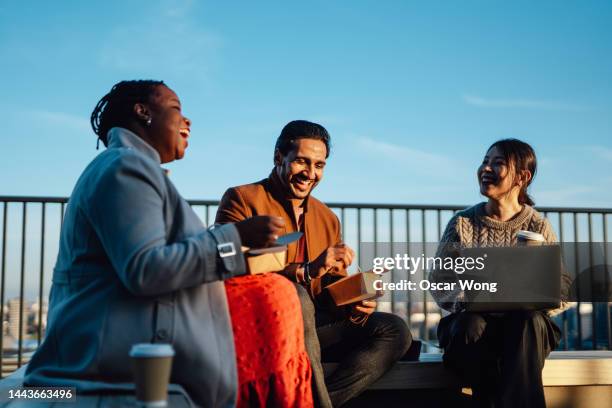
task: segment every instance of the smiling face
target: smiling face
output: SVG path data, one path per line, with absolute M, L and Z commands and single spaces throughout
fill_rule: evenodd
M 518 196 L 519 187 L 515 182 L 515 170 L 513 164 L 508 162 L 502 153 L 497 147 L 494 146 L 488 150 L 481 165 L 478 167 L 477 175 L 481 194 L 489 198 L 497 199 L 511 193 L 516 190 Z
M 275 154 L 275 170 L 287 195 L 292 199 L 305 199 L 322 179 L 326 161 L 327 149 L 325 143 L 319 140 L 306 138 L 304 139 L 297 139 L 294 143 L 294 147 L 284 156 L 277 150 Z
M 137 112 L 138 116 L 146 115 L 146 117 L 151 119 L 151 124 L 145 128 L 146 132 L 145 138 L 150 145 L 156 149 L 160 156 L 162 164 L 183 158 L 190 134 L 191 121 L 182 114 L 180 100 L 174 91 L 164 85 L 161 85 L 156 88 L 156 92 L 152 95 L 148 104 L 145 105 L 146 112 Z

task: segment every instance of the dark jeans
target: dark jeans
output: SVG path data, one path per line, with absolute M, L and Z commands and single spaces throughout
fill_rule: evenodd
M 541 373 L 546 358 L 557 345 L 560 339 L 560 330 L 544 312 L 522 312 L 510 312 L 499 315 L 466 312 L 449 315 L 441 320 L 438 329 L 439 345 L 444 348 L 444 363 L 459 374 L 461 378 L 472 386 L 475 405 L 481 407 L 546 407 Z
M 340 320 L 321 310 L 316 310 L 310 297 L 303 287 L 296 285 L 301 304 L 304 319 L 306 348 L 310 358 L 313 371 L 313 391 L 316 407 L 339 407 L 362 392 L 379 378 L 399 360 L 407 351 L 412 341 L 410 332 L 405 322 L 397 316 L 387 313 L 374 312 L 369 318 L 364 326 L 358 326 L 345 319 Z M 321 353 L 324 361 L 338 361 L 338 368 L 325 379 L 321 364 Z

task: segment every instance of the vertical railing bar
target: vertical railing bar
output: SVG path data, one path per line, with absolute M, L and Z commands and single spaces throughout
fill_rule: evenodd
M 23 345 L 23 320 L 24 305 L 25 273 L 25 254 L 26 238 L 27 216 L 27 202 L 23 202 L 22 207 L 22 230 L 21 253 L 20 283 L 19 301 L 18 338 L 18 353 L 17 368 L 21 367 L 22 363 Z
M 5 201 L 3 207 L 3 218 L 2 253 L 1 278 L 0 279 L 0 324 L 3 325 L 4 319 L 5 287 L 6 258 L 7 225 L 8 202 Z M 4 340 L 3 333 L 4 332 L 3 327 L 0 327 L 0 378 L 2 377 L 3 361 L 3 352 L 2 354 Z
M 405 209 L 406 217 L 406 253 L 410 253 L 410 209 Z M 411 295 L 410 291 L 407 291 L 407 323 L 410 330 L 411 328 Z
M 358 243 L 357 241 L 358 249 L 358 255 L 357 253 L 358 259 L 358 264 L 360 268 L 362 267 L 361 260 L 362 256 L 361 251 L 362 240 L 361 229 L 361 208 L 357 208 L 357 237 Z
M 45 231 L 46 209 L 46 203 L 42 201 L 41 220 L 41 237 L 40 260 L 40 273 L 39 296 L 38 325 L 37 332 L 37 344 L 40 345 L 42 338 L 42 320 L 43 300 L 44 278 L 44 267 L 45 245 Z
M 209 215 L 209 205 L 206 205 L 205 208 L 205 227 L 207 227 L 208 228 L 210 224 Z
M 342 240 L 344 243 L 346 239 L 345 226 L 345 208 L 343 207 L 341 207 L 341 228 Z
M 588 226 L 589 247 L 588 258 L 588 262 L 590 285 L 590 293 L 594 293 L 593 266 L 593 260 L 594 258 L 592 241 L 593 243 L 592 222 L 592 213 L 587 214 Z M 592 307 L 591 312 L 592 334 L 592 349 L 595 350 L 597 345 L 597 316 L 596 309 L 597 303 L 591 298 L 591 303 Z
M 427 305 L 427 292 L 423 290 L 423 314 L 424 318 L 423 325 L 423 332 L 422 336 L 424 340 L 429 340 L 429 335 L 427 327 L 427 320 L 428 316 Z M 426 248 L 426 214 L 424 209 L 421 210 L 422 218 L 422 239 L 423 253 L 425 256 Z M 427 280 L 426 272 L 425 268 L 423 266 L 423 280 Z
M 374 256 L 378 256 L 378 239 L 377 220 L 377 209 L 373 209 L 373 220 L 374 236 L 373 234 L 374 240 Z
M 563 222 L 563 216 L 562 218 L 563 213 L 561 212 L 557 212 L 558 216 L 559 232 L 559 241 L 560 243 L 564 242 Z
M 578 239 L 578 230 L 577 213 L 573 211 L 574 238 L 575 256 L 575 270 L 576 280 L 575 278 L 576 289 L 578 297 L 576 307 L 577 314 L 578 344 L 578 350 L 582 350 L 582 334 L 580 306 L 581 306 L 580 297 L 580 292 L 578 275 L 579 269 L 579 262 Z
M 390 251 L 389 255 L 394 258 L 393 250 L 394 250 L 393 223 L 393 209 L 389 208 L 389 243 Z M 391 309 L 394 314 L 396 312 L 395 295 L 395 291 L 391 291 Z M 391 282 L 394 282 L 394 269 L 391 272 L 391 279 L 390 277 Z
M 608 259 L 607 255 L 608 251 L 607 224 L 607 214 L 602 213 L 603 221 L 603 227 L 604 257 L 603 261 L 604 265 L 605 287 L 605 293 L 610 293 L 610 285 L 608 265 Z M 612 329 L 611 304 L 607 298 L 608 301 L 605 303 L 606 307 L 606 312 L 608 344 L 608 349 L 612 351 Z
M 65 209 L 65 204 L 66 203 L 62 202 L 60 208 L 60 230 L 63 225 Z
M 569 342 L 568 333 L 568 328 L 569 328 L 567 316 L 567 312 L 562 312 L 563 336 L 564 350 L 569 350 L 568 340 Z M 562 212 L 558 212 L 559 234 L 559 243 L 564 243 L 563 222 Z

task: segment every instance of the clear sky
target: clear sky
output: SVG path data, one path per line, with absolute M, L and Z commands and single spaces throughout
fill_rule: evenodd
M 193 121 L 192 136 L 186 158 L 171 165 L 173 181 L 186 198 L 218 199 L 227 187 L 264 178 L 271 168 L 274 142 L 284 124 L 292 119 L 309 119 L 323 124 L 332 134 L 333 148 L 324 180 L 314 194 L 325 201 L 469 204 L 479 200 L 474 173 L 488 145 L 499 138 L 518 137 L 534 145 L 541 165 L 532 189 L 537 205 L 610 207 L 612 199 L 612 1 L 381 1 L 243 2 L 181 1 L 37 1 L 1 0 L 0 5 L 0 195 L 69 195 L 79 173 L 97 153 L 88 118 L 97 100 L 122 79 L 162 79 L 181 96 L 185 112 Z

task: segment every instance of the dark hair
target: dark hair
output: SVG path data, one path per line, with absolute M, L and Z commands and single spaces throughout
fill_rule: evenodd
M 326 147 L 326 158 L 329 157 L 330 149 L 330 138 L 329 134 L 325 128 L 318 124 L 304 120 L 296 120 L 288 123 L 282 130 L 276 142 L 275 149 L 279 151 L 284 157 L 293 149 L 295 141 L 302 139 L 313 139 L 322 141 Z
M 517 139 L 502 139 L 492 144 L 488 150 L 494 147 L 498 149 L 504 157 L 507 163 L 513 167 L 515 172 L 515 177 L 520 171 L 527 170 L 531 172 L 532 177 L 521 189 L 518 199 L 520 204 L 526 204 L 532 206 L 535 204 L 532 198 L 527 192 L 529 186 L 535 177 L 537 169 L 537 161 L 535 152 L 530 145 Z
M 133 106 L 137 103 L 144 103 L 148 102 L 158 86 L 165 85 L 163 81 L 149 80 L 131 80 L 129 81 L 122 81 L 114 85 L 109 93 L 102 97 L 95 107 L 90 118 L 92 128 L 94 132 L 98 137 L 98 142 L 101 140 L 106 147 L 108 143 L 107 136 L 108 131 L 113 127 L 118 126 L 126 126 L 128 121 L 133 113 Z

